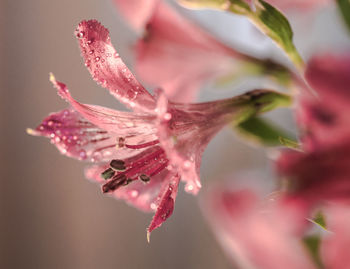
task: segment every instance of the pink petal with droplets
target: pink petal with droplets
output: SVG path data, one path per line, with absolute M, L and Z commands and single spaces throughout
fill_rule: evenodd
M 149 236 L 151 232 L 155 229 L 159 227 L 172 215 L 177 194 L 180 177 L 178 175 L 170 174 L 167 180 L 164 181 L 165 183 L 158 197 L 158 205 L 154 216 L 147 230 L 148 238 L 149 242 Z
M 243 268 L 276 269 L 314 269 L 315 267 L 301 242 L 300 229 L 303 225 L 303 219 L 304 209 L 300 208 L 298 204 L 293 202 L 265 201 L 261 199 L 252 190 L 230 191 L 228 187 L 224 186 L 211 192 L 203 203 L 203 209 L 212 225 L 213 229 L 224 249 L 235 264 Z
M 145 37 L 137 43 L 137 49 L 136 70 L 141 79 L 150 84 L 162 87 L 165 91 L 170 100 L 185 102 L 191 101 L 195 98 L 200 85 L 205 81 L 209 81 L 229 71 L 232 67 L 232 59 L 242 57 L 240 54 L 218 42 L 217 40 L 190 21 L 180 16 L 171 8 L 166 3 L 160 2 L 147 25 L 147 32 Z
M 153 109 L 155 105 L 154 99 L 152 96 L 136 79 L 121 59 L 111 43 L 108 30 L 97 21 L 95 20 L 91 20 L 87 21 L 83 21 L 77 26 L 76 35 L 78 37 L 80 49 L 86 65 L 92 76 L 96 81 L 100 83 L 102 87 L 106 88 L 120 101 L 133 109 L 144 110 Z
M 155 134 L 156 130 L 155 131 L 154 122 L 157 116 L 147 113 L 124 112 L 93 105 L 82 104 L 78 102 L 71 96 L 69 91 L 65 84 L 57 82 L 52 74 L 50 80 L 57 89 L 60 96 L 70 103 L 74 109 L 80 113 L 84 118 L 101 128 L 109 132 L 114 133 L 119 136 L 133 136 L 142 135 L 142 136 Z
M 159 140 L 167 155 L 171 164 L 179 171 L 182 180 L 186 182 L 185 190 L 191 193 L 196 194 L 201 187 L 200 179 L 199 175 L 202 155 L 206 147 L 210 141 L 232 118 L 235 113 L 235 107 L 232 103 L 234 99 L 226 99 L 212 102 L 195 104 L 187 104 L 173 103 L 169 102 L 162 91 L 158 91 L 158 103 L 157 107 L 158 117 L 158 134 Z
M 139 31 L 145 30 L 144 29 L 147 21 L 151 16 L 156 5 L 159 0 L 126 0 L 128 1 L 122 0 L 114 0 L 114 2 L 120 12 L 129 24 L 134 30 Z

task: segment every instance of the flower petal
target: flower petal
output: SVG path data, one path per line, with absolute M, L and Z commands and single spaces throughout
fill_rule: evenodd
M 307 92 L 303 92 L 300 97 L 300 102 L 297 112 L 298 122 L 304 133 L 303 139 L 304 145 L 307 150 L 314 150 L 321 147 L 326 147 L 337 144 L 341 141 L 346 142 L 350 136 L 350 119 L 348 116 L 350 97 L 350 79 L 349 75 L 350 71 L 350 54 L 343 54 L 341 55 L 321 55 L 312 58 L 307 66 L 306 77 L 308 81 L 318 95 L 318 97 L 312 96 Z
M 126 0 L 128 1 L 122 0 L 114 0 L 115 5 L 117 6 L 120 12 L 124 17 L 129 24 L 130 25 L 137 31 L 141 31 L 144 30 L 147 21 L 150 17 L 153 11 L 158 0 Z
M 112 159 L 129 157 L 138 153 L 138 151 L 125 148 L 116 148 L 117 144 L 117 138 L 120 138 L 115 134 L 102 129 L 88 121 L 78 112 L 74 108 L 69 108 L 58 112 L 52 113 L 47 117 L 43 121 L 35 130 L 28 129 L 28 133 L 34 135 L 47 137 L 51 139 L 51 143 L 55 145 L 62 154 L 81 160 L 85 160 L 93 162 L 108 161 Z
M 110 38 L 108 30 L 95 20 L 91 20 L 87 21 L 82 21 L 78 26 L 76 31 L 82 55 L 85 60 L 85 63 L 88 69 L 95 80 L 100 83 L 102 87 L 106 88 L 121 102 L 134 109 L 146 110 L 154 108 L 155 104 L 154 98 L 152 96 L 136 79 L 120 58 L 119 55 L 111 44 Z
M 81 104 L 72 97 L 66 85 L 56 80 L 54 76 L 51 73 L 50 80 L 57 89 L 59 95 L 72 105 L 72 107 L 82 115 L 86 119 L 97 126 L 109 132 L 114 133 L 119 136 L 125 136 L 150 135 L 156 133 L 154 123 L 156 118 L 155 115 L 144 113 L 140 113 L 119 111 L 111 109 L 93 105 Z
M 153 15 L 147 25 L 147 32 L 145 37 L 138 42 L 137 49 L 136 70 L 141 79 L 150 84 L 162 87 L 166 92 L 170 100 L 186 102 L 193 100 L 201 83 L 224 74 L 232 68 L 232 59 L 242 57 L 239 53 L 225 46 L 217 41 L 209 34 L 193 23 L 177 14 L 173 9 L 163 2 L 160 2 L 155 10 Z M 186 58 L 186 64 L 184 64 L 183 58 Z

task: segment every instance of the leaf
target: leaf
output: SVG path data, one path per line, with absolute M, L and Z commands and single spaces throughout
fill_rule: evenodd
M 177 0 L 183 5 L 187 7 L 198 8 L 212 8 L 230 12 L 245 16 L 262 32 L 273 40 L 286 54 L 299 71 L 303 71 L 305 66 L 303 61 L 293 43 L 293 31 L 286 17 L 278 10 L 269 4 L 262 0 L 252 0 L 255 7 L 253 11 L 245 0 Z
M 323 229 L 327 231 L 326 225 L 326 221 L 325 217 L 321 211 L 318 211 L 314 217 L 315 218 L 311 219 L 308 220 L 322 228 Z
M 237 112 L 232 119 L 232 125 L 238 125 L 246 121 L 251 118 L 263 113 L 282 107 L 289 107 L 292 103 L 292 97 L 286 94 L 274 91 L 268 90 L 253 90 L 239 96 L 235 97 L 236 101 L 235 105 Z
M 301 151 L 301 147 L 299 143 L 296 141 L 289 139 L 285 137 L 280 136 L 279 139 L 280 144 L 284 146 L 292 149 L 299 150 Z
M 280 145 L 280 137 L 292 137 L 280 128 L 267 120 L 260 117 L 253 117 L 243 122 L 236 127 L 236 129 L 241 136 L 245 138 L 249 139 L 256 143 L 268 146 L 276 146 Z
M 305 246 L 309 252 L 313 260 L 318 267 L 319 268 L 324 268 L 320 256 L 320 247 L 321 239 L 320 235 L 317 234 L 313 235 L 307 236 L 303 238 L 303 242 Z
M 349 31 L 350 31 L 350 0 L 337 0 L 338 9 L 339 9 L 345 22 L 347 26 Z

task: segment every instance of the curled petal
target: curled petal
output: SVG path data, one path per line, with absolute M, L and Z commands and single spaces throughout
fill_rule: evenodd
M 152 221 L 147 230 L 147 237 L 149 242 L 149 237 L 151 232 L 155 229 L 161 226 L 163 222 L 165 222 L 173 213 L 176 196 L 177 194 L 180 177 L 171 173 L 170 173 L 164 181 L 164 184 L 159 194 L 158 199 L 158 203 L 157 207 L 156 212 L 152 220 Z
M 120 12 L 131 26 L 137 31 L 142 31 L 144 28 L 148 19 L 149 19 L 158 1 L 159 0 L 126 0 L 128 1 L 122 0 L 114 0 L 114 2 L 118 8 Z
M 127 67 L 123 62 L 111 43 L 108 30 L 97 21 L 95 20 L 91 20 L 87 21 L 82 21 L 78 26 L 76 31 L 82 55 L 85 61 L 85 63 L 93 78 L 98 82 L 120 101 L 125 104 L 134 109 L 145 110 L 154 108 L 155 104 L 154 98 L 152 96 L 136 79 Z
M 80 113 L 83 117 L 89 121 L 102 129 L 120 136 L 133 136 L 150 134 L 155 133 L 154 127 L 154 123 L 155 117 L 151 114 L 147 113 L 147 114 L 119 111 L 111 109 L 93 105 L 82 104 L 77 101 L 71 96 L 69 91 L 66 85 L 56 80 L 51 74 L 50 79 L 54 86 L 57 88 L 59 95 L 72 105 L 73 108 Z

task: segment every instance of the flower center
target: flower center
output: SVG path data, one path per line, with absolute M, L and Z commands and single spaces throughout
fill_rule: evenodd
M 162 172 L 168 166 L 169 162 L 163 149 L 159 146 L 154 144 L 158 144 L 158 141 L 153 141 L 144 144 L 138 145 L 124 145 L 129 148 L 141 149 L 139 148 L 149 147 L 149 148 L 135 156 L 128 159 L 124 160 L 115 159 L 110 162 L 109 168 L 104 171 L 101 175 L 104 179 L 109 181 L 103 185 L 102 189 L 104 193 L 111 192 L 136 180 L 140 180 L 146 183 L 150 181 L 152 177 L 153 177 Z

